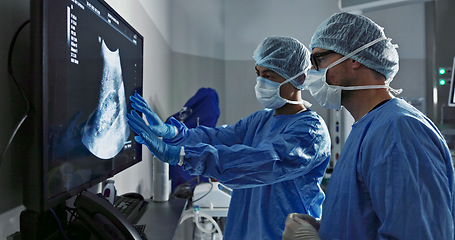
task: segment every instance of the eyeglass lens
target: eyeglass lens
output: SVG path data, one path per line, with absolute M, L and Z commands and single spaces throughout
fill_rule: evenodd
M 310 59 L 311 63 L 317 71 L 319 70 L 318 61 L 319 63 L 318 58 L 319 58 L 326 55 L 330 54 L 335 53 L 334 51 L 330 50 L 327 51 L 313 54 L 310 55 Z

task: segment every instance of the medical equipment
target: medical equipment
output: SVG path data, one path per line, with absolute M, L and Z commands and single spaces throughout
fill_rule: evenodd
M 187 219 L 191 218 L 195 224 L 194 239 L 222 239 L 223 235 L 222 230 L 215 217 L 226 217 L 231 197 L 232 190 L 218 182 L 209 182 L 207 183 L 201 183 L 195 186 L 193 197 L 193 206 L 184 212 L 179 224 L 181 224 Z
M 206 238 L 220 240 L 224 237 L 223 236 L 222 231 L 219 225 L 213 217 L 201 211 L 199 206 L 195 205 L 193 208 L 186 211 L 187 213 L 183 215 L 182 220 L 181 218 L 180 225 L 186 220 L 192 217 L 194 222 L 197 229 L 194 239 L 202 239 Z M 214 225 L 212 226 L 209 225 Z
M 218 208 L 228 208 L 230 203 L 232 190 L 218 182 L 210 182 L 208 183 L 202 183 L 196 186 L 194 190 L 193 197 L 193 204 L 201 207 L 202 208 L 211 208 L 209 209 Z

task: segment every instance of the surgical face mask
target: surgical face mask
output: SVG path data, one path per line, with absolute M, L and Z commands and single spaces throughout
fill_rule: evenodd
M 303 85 L 303 89 L 308 90 L 313 97 L 317 100 L 319 104 L 325 108 L 330 109 L 341 110 L 341 94 L 342 90 L 355 90 L 374 89 L 378 89 L 382 88 L 391 89 L 386 82 L 386 85 L 375 85 L 355 86 L 351 86 L 347 87 L 331 85 L 327 84 L 326 79 L 327 71 L 331 68 L 340 63 L 350 58 L 361 51 L 371 46 L 376 43 L 386 39 L 385 37 L 381 37 L 357 49 L 345 56 L 339 59 L 325 68 L 317 70 L 313 69 L 308 70 L 307 77 Z M 397 91 L 399 94 L 400 90 Z
M 293 101 L 285 99 L 280 96 L 280 87 L 285 84 L 289 82 L 293 79 L 298 75 L 295 76 L 281 83 L 278 83 L 259 76 L 256 83 L 255 90 L 256 96 L 259 102 L 266 108 L 277 109 L 283 106 L 287 103 L 294 104 L 301 104 L 305 102 L 303 100 L 297 101 Z

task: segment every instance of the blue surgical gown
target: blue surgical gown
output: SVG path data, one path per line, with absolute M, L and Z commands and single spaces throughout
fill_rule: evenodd
M 224 235 L 224 240 L 255 239 L 281 239 L 287 214 L 295 212 L 306 213 L 320 219 L 321 205 L 325 197 L 320 184 L 330 157 L 330 140 L 327 128 L 322 118 L 311 110 L 291 115 L 282 115 L 274 116 L 274 110 L 265 109 L 254 113 L 231 126 L 222 126 L 215 128 L 199 127 L 189 129 L 175 120 L 169 121 L 179 128 L 179 135 L 167 142 L 177 145 L 184 145 L 185 155 L 183 168 L 192 174 L 215 178 L 233 189 Z
M 442 135 L 432 122 L 421 113 L 403 100 L 394 98 L 366 115 L 354 124 L 337 162 L 327 190 L 327 198 L 324 205 L 319 233 L 322 240 L 331 239 L 426 239 L 445 240 L 454 238 L 454 172 L 449 149 Z

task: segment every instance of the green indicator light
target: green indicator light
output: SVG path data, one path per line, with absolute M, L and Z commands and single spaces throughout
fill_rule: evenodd
M 439 81 L 439 85 L 444 86 L 446 83 L 447 82 L 443 79 L 440 79 Z
M 440 68 L 439 70 L 439 74 L 442 75 L 446 73 L 446 70 L 444 68 Z

